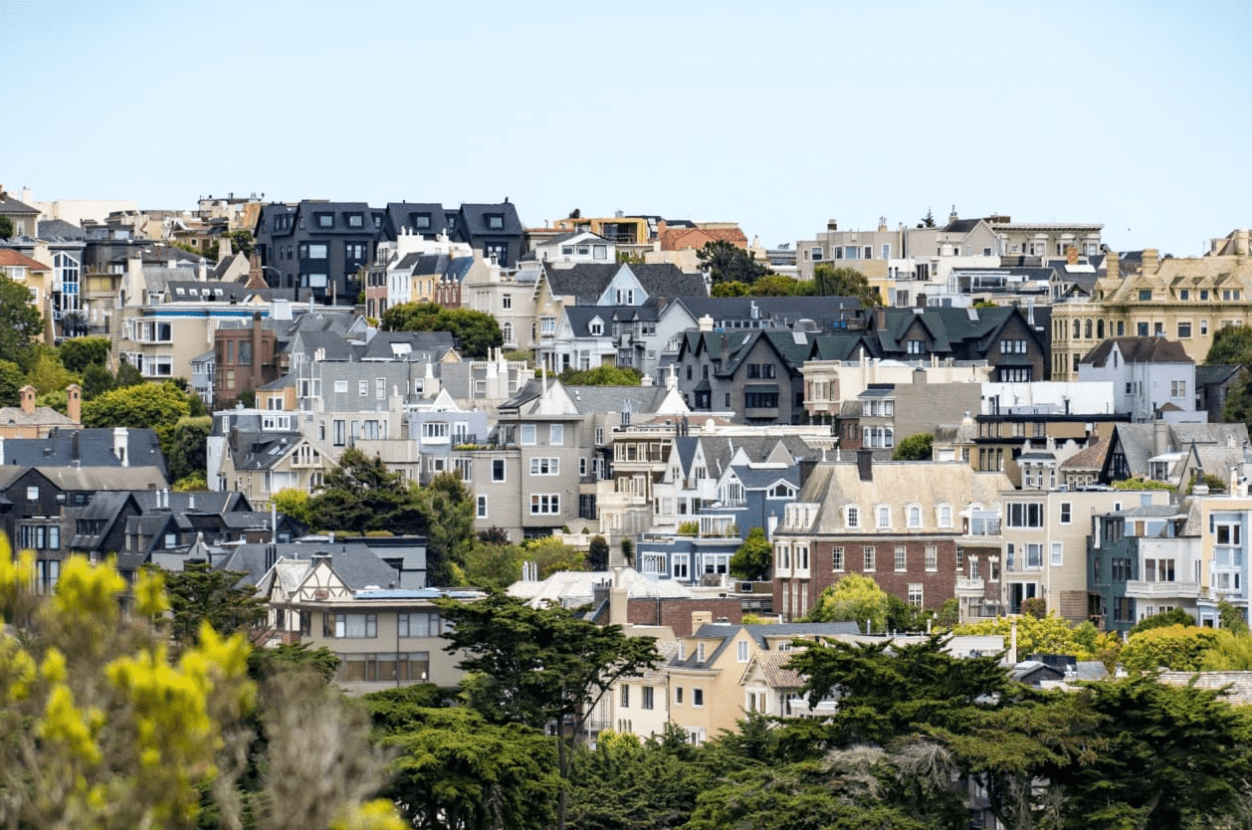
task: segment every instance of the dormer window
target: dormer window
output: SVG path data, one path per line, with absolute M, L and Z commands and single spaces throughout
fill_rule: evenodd
M 334 228 L 334 213 L 318 213 L 316 216 L 317 227 L 323 229 Z
M 603 334 L 603 322 L 599 319 L 594 319 L 589 326 L 589 330 L 592 335 L 598 336 Z
M 503 214 L 486 214 L 486 221 L 488 229 L 493 230 L 502 230 L 504 226 L 504 218 Z
M 425 230 L 431 228 L 431 214 L 427 213 L 420 213 L 415 215 L 415 228 L 419 230 Z
M 363 216 L 361 213 L 351 213 L 346 216 L 348 228 L 364 228 Z

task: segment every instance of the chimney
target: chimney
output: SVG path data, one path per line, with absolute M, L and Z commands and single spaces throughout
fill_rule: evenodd
M 113 452 L 120 462 L 122 467 L 129 467 L 128 448 L 128 429 L 124 427 L 118 427 L 113 430 Z
M 1247 256 L 1249 253 L 1249 229 L 1240 229 L 1235 231 L 1235 240 L 1234 253 L 1238 256 Z
M 871 449 L 865 448 L 859 448 L 856 453 L 856 461 L 860 481 L 869 482 L 873 480 L 872 475 L 873 453 Z
M 35 402 L 36 394 L 36 388 L 29 384 L 22 387 L 20 391 L 21 410 L 27 414 L 34 414 L 36 406 Z
M 692 634 L 696 633 L 702 625 L 711 624 L 712 620 L 712 611 L 693 611 L 691 614 Z
M 1165 421 L 1157 420 L 1153 422 L 1153 451 L 1154 455 L 1161 455 L 1169 452 L 1168 431 L 1168 426 Z
M 67 398 L 67 417 L 77 424 L 81 424 L 81 387 L 77 384 L 71 384 L 66 388 Z
M 254 311 L 252 318 L 252 363 L 251 367 L 252 379 L 251 383 L 253 391 L 264 384 L 262 377 L 262 358 L 261 354 L 262 340 L 262 330 L 261 315 L 260 311 Z
M 622 581 L 622 567 L 618 566 L 613 568 L 613 582 L 609 592 L 609 621 L 611 625 L 625 626 L 628 622 L 628 592 Z
M 1068 265 L 1076 265 L 1078 262 L 1078 248 L 1074 245 L 1070 245 L 1066 247 L 1066 261 Z
M 1142 273 L 1146 275 L 1156 274 L 1159 270 L 1159 250 L 1154 248 L 1144 248 L 1142 255 Z
M 1114 279 L 1120 279 L 1120 273 L 1119 258 L 1116 252 L 1109 250 L 1106 256 L 1106 277 Z
M 881 233 L 887 231 L 887 221 L 885 216 L 880 216 L 878 223 L 877 231 Z
M 955 205 L 953 205 L 948 218 L 949 224 L 955 223 L 959 218 L 956 210 Z
M 713 319 L 710 315 L 706 314 L 698 318 L 698 330 L 701 332 L 712 332 L 713 328 Z

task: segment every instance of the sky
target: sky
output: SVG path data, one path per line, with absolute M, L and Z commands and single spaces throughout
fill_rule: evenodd
M 0 31 L 7 96 L 0 142 L 0 183 L 12 193 L 29 186 L 33 199 L 132 199 L 143 209 L 194 209 L 199 196 L 256 193 L 280 202 L 319 197 L 345 201 L 514 202 L 527 227 L 569 215 L 657 214 L 674 219 L 733 221 L 766 246 L 812 238 L 834 218 L 842 230 L 916 224 L 929 210 L 941 223 L 953 208 L 962 218 L 1007 214 L 1017 221 L 1103 222 L 1103 240 L 1117 251 L 1153 247 L 1176 256 L 1200 256 L 1210 239 L 1251 224 L 1244 177 L 1251 167 L 1252 0 L 1187 4 L 1154 0 L 1086 2 L 719 2 L 631 3 L 225 0 L 203 3 L 161 0 L 0 0 Z

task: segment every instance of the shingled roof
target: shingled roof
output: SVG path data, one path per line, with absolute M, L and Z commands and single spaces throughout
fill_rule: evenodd
M 1125 363 L 1132 364 L 1155 363 L 1194 363 L 1193 359 L 1189 357 L 1180 342 L 1168 340 L 1162 337 L 1121 337 L 1104 340 L 1082 358 L 1081 362 L 1103 368 L 1115 347 Z

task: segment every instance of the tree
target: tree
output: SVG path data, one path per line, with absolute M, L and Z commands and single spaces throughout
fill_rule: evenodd
M 65 339 L 57 348 L 57 353 L 63 366 L 71 372 L 81 374 L 90 366 L 107 366 L 110 350 L 110 340 L 106 337 L 82 337 Z
M 35 387 L 39 393 L 44 393 L 63 390 L 72 383 L 78 383 L 81 379 L 79 375 L 66 369 L 61 363 L 56 349 L 44 346 L 37 346 L 32 352 L 28 360 L 27 382 Z
M 356 744 L 326 739 L 324 724 L 346 732 L 350 722 L 279 678 L 259 685 L 246 674 L 250 647 L 240 634 L 224 638 L 206 624 L 174 659 L 159 621 L 169 607 L 159 572 L 141 571 L 133 587 L 133 614 L 123 616 L 119 599 L 128 586 L 114 568 L 74 556 L 65 560 L 56 594 L 46 599 L 31 595 L 36 564 L 29 554 L 15 562 L 0 536 L 0 601 L 7 621 L 21 631 L 0 644 L 3 737 L 0 741 L 0 822 L 10 827 L 98 828 L 102 830 L 142 827 L 193 828 L 199 814 L 216 813 L 224 826 L 279 830 L 297 826 L 330 830 L 336 821 L 385 830 L 402 829 L 389 805 L 358 802 L 381 782 L 363 731 L 355 729 Z M 239 783 L 252 748 L 269 775 L 257 781 L 252 811 L 245 811 Z M 336 762 L 325 769 L 313 766 L 316 755 L 300 741 L 314 743 Z M 279 682 L 283 706 L 274 706 Z M 316 811 L 299 809 L 311 800 Z
M 498 323 L 493 316 L 469 309 L 446 309 L 434 303 L 403 303 L 388 308 L 382 315 L 381 328 L 386 331 L 449 331 L 458 344 L 461 353 L 467 357 L 487 358 L 492 348 L 503 346 L 503 335 Z
M 1203 363 L 1208 365 L 1237 364 L 1252 367 L 1252 328 L 1244 326 L 1226 326 L 1217 328 L 1213 335 L 1212 343 Z
M 1225 597 L 1221 597 L 1218 602 L 1219 618 L 1221 628 L 1238 635 L 1247 635 L 1250 631 L 1245 611 L 1229 602 Z
M 277 513 L 288 517 L 306 527 L 312 529 L 312 514 L 309 495 L 304 489 L 286 488 L 274 493 L 271 500 Z
M 1178 608 L 1162 612 L 1140 619 L 1129 631 L 1129 636 L 1133 636 L 1143 631 L 1158 628 L 1176 625 L 1186 626 L 1195 625 L 1194 619 L 1190 613 L 1183 609 Z
M 893 454 L 893 460 L 904 460 L 908 461 L 931 460 L 932 456 L 933 435 L 929 433 L 919 433 L 903 439 L 897 446 Z
M 809 615 L 809 620 L 815 622 L 828 622 L 851 621 L 862 627 L 863 633 L 882 633 L 886 629 L 888 613 L 888 598 L 886 592 L 881 589 L 873 578 L 854 573 L 847 573 L 834 584 L 825 589 L 819 597 L 816 605 Z
M 32 304 L 30 291 L 26 285 L 11 279 L 6 275 L 0 272 L 0 359 L 28 367 L 33 345 L 42 336 L 43 326 L 42 318 L 37 308 Z
M 162 382 L 116 388 L 83 403 L 81 415 L 83 426 L 91 428 L 124 427 L 139 429 L 150 428 L 156 432 L 163 454 L 170 457 L 175 426 L 180 419 L 190 414 L 191 406 L 187 395 L 170 382 Z
M 1021 612 L 1023 616 L 1029 616 L 1038 619 L 1043 619 L 1047 614 L 1047 607 L 1046 600 L 1041 597 L 1034 597 L 1022 601 L 1021 606 Z
M 463 567 L 453 565 L 451 583 L 463 586 L 487 588 L 505 589 L 521 578 L 524 555 L 519 547 L 506 542 L 496 543 L 475 539 L 465 553 Z
M 560 541 L 553 536 L 524 540 L 521 546 L 523 560 L 536 562 L 539 579 L 545 579 L 552 574 L 561 571 L 583 571 L 588 569 L 585 555 L 577 549 Z
M 756 527 L 751 529 L 741 546 L 732 557 L 729 563 L 730 573 L 737 578 L 747 580 L 763 580 L 768 576 L 773 560 L 772 544 L 767 539 L 763 528 Z
M 603 696 L 622 678 L 638 676 L 644 669 L 655 669 L 659 658 L 653 637 L 625 637 L 619 625 L 599 626 L 582 618 L 576 610 L 552 605 L 539 610 L 496 590 L 483 600 L 465 603 L 452 600 L 439 600 L 440 614 L 452 623 L 452 630 L 443 635 L 449 642 L 446 651 L 466 654 L 458 666 L 473 675 L 465 684 L 470 704 L 492 723 L 518 722 L 540 730 L 552 722 L 557 725 L 558 772 L 562 781 L 569 781 L 569 736 L 577 736 Z M 557 815 L 557 828 L 565 830 L 567 790 L 561 787 Z
M 1121 652 L 1121 662 L 1127 670 L 1151 672 L 1161 668 L 1182 671 L 1198 671 L 1201 667 L 1205 653 L 1216 645 L 1218 637 L 1216 629 L 1193 626 L 1172 625 L 1143 631 L 1130 638 Z
M 20 366 L 12 361 L 0 360 L 0 406 L 19 406 L 21 397 L 20 392 L 22 387 L 26 385 L 25 375 Z
M 555 772 L 553 744 L 537 729 L 517 724 L 488 723 L 479 712 L 461 708 L 433 708 L 401 703 L 388 693 L 376 693 L 367 698 L 376 722 L 387 724 L 379 730 L 383 745 L 400 752 L 391 767 L 395 777 L 385 794 L 398 805 L 411 826 L 425 830 L 470 830 L 474 828 L 516 828 L 520 830 L 545 830 L 550 827 L 562 782 Z
M 84 401 L 91 400 L 115 387 L 114 375 L 105 366 L 89 365 L 83 371 L 82 395 Z
M 595 535 L 590 540 L 586 559 L 588 568 L 593 571 L 608 571 L 609 559 L 609 546 L 607 540 L 601 535 Z
M 1218 636 L 1211 647 L 1201 656 L 1201 671 L 1252 671 L 1252 637 L 1246 633 L 1238 634 L 1224 628 L 1218 630 Z
M 187 562 L 182 572 L 172 572 L 165 575 L 165 584 L 171 610 L 171 633 L 176 640 L 183 643 L 194 642 L 206 621 L 218 634 L 229 635 L 240 632 L 249 637 L 253 628 L 266 617 L 265 599 L 257 596 L 254 588 L 238 584 L 245 573 L 212 569 L 207 562 Z
M 736 280 L 719 283 L 714 283 L 710 288 L 710 296 L 715 297 L 735 297 L 748 296 L 752 295 L 752 288 L 749 284 Z
M 624 537 L 621 541 L 620 545 L 620 549 L 624 560 L 628 565 L 633 567 L 634 563 L 634 546 L 632 540 Z
M 604 364 L 588 370 L 577 370 L 570 368 L 563 371 L 559 377 L 562 383 L 567 386 L 639 386 L 642 379 L 642 371 L 629 367 L 621 367 Z
M 804 296 L 810 294 L 814 287 L 811 282 L 803 282 L 793 277 L 776 274 L 771 274 L 759 278 L 751 285 L 751 296 Z
M 321 491 L 309 500 L 310 523 L 319 528 L 362 534 L 372 530 L 389 530 L 399 533 L 421 533 L 426 529 L 417 505 L 401 474 L 389 471 L 379 456 L 370 457 L 354 446 L 345 450 L 340 457 L 339 464 L 326 473 Z
M 452 582 L 451 565 L 464 566 L 466 555 L 474 539 L 473 529 L 475 508 L 474 499 L 457 474 L 449 472 L 438 475 L 426 485 L 412 490 L 412 498 L 427 539 L 427 567 L 429 583 L 436 585 L 446 585 Z
M 14 227 L 11 220 L 6 216 L 0 216 L 0 240 L 12 238 L 14 234 Z
M 207 440 L 212 430 L 212 418 L 209 416 L 180 418 L 173 426 L 167 463 L 171 480 L 177 481 L 197 473 L 205 476 L 207 467 Z
M 1015 624 L 1019 656 L 1038 654 L 1059 654 L 1072 655 L 1081 660 L 1094 659 L 1090 646 L 1095 642 L 1087 636 L 1095 630 L 1081 629 L 1072 626 L 1064 619 L 1054 613 L 1041 618 L 1028 615 L 1011 618 L 1003 617 L 955 626 L 953 632 L 958 635 L 997 635 L 1004 638 L 1005 648 L 1009 647 L 1013 628 Z M 1088 637 L 1085 645 L 1083 637 Z
M 880 296 L 870 285 L 866 277 L 854 269 L 843 267 L 839 268 L 827 263 L 815 265 L 814 272 L 815 293 L 820 296 L 843 296 L 855 298 L 865 307 L 875 307 L 883 304 Z
M 714 285 L 726 282 L 737 281 L 751 285 L 759 278 L 772 273 L 767 265 L 756 260 L 753 254 L 724 240 L 716 240 L 705 244 L 696 254 L 702 268 L 709 276 Z

